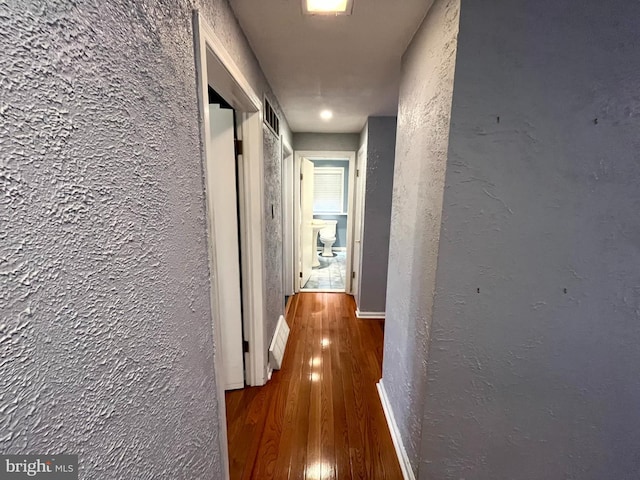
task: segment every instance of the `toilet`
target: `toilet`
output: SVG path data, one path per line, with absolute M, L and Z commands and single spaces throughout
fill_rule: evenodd
M 336 240 L 336 230 L 337 220 L 325 220 L 324 226 L 320 229 L 319 234 L 320 240 L 324 246 L 321 256 L 326 257 L 333 257 L 332 248 Z

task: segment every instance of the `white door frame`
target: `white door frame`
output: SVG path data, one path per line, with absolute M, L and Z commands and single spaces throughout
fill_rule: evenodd
M 362 263 L 362 241 L 364 230 L 364 222 L 366 174 L 366 159 L 367 145 L 366 143 L 360 147 L 357 153 L 356 162 L 356 170 L 359 174 L 356 179 L 354 196 L 355 200 L 353 221 L 354 229 L 354 247 L 353 270 L 355 273 L 355 279 L 352 285 L 352 292 L 356 301 L 356 307 L 359 304 L 360 294 Z
M 293 150 L 283 137 L 282 144 L 282 202 L 283 210 L 282 214 L 283 220 L 283 291 L 285 296 L 292 296 L 295 292 L 295 284 L 294 271 L 296 270 L 294 241 L 294 171 Z
M 301 161 L 303 157 L 312 160 L 340 159 L 349 161 L 348 197 L 347 220 L 347 247 L 346 266 L 345 293 L 351 294 L 352 288 L 352 274 L 353 230 L 353 217 L 355 193 L 354 189 L 355 181 L 355 165 L 356 151 L 296 151 L 294 157 L 295 161 L 294 180 L 294 272 L 295 293 L 299 292 L 301 288 L 299 272 L 300 270 L 300 199 L 300 177 Z
M 246 357 L 246 380 L 249 385 L 263 385 L 266 381 L 265 304 L 263 233 L 262 205 L 263 201 L 263 157 L 262 102 L 215 33 L 198 12 L 194 11 L 193 17 L 197 87 L 202 151 L 201 162 L 206 176 L 207 133 L 210 129 L 208 106 L 208 85 L 211 84 L 236 111 L 240 119 L 243 149 L 239 182 L 241 186 L 239 198 L 241 224 L 240 233 L 242 268 L 244 322 L 251 350 Z M 208 219 L 209 213 L 205 200 L 205 207 L 207 211 L 209 262 L 211 283 L 210 294 L 212 323 L 216 350 L 214 354 L 214 369 L 216 378 L 219 430 L 219 447 L 221 451 L 225 478 L 229 478 L 228 452 L 225 399 L 220 352 L 220 327 L 217 296 L 218 292 L 215 260 L 215 231 Z

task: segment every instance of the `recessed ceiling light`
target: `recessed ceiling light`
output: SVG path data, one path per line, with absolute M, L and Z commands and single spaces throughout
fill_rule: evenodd
M 333 116 L 333 114 L 331 110 L 323 110 L 320 112 L 320 116 L 323 120 L 327 121 L 330 120 Z
M 304 13 L 314 15 L 351 15 L 353 4 L 353 0 L 302 0 Z

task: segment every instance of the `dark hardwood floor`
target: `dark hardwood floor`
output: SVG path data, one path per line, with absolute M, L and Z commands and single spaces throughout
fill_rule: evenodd
M 357 320 L 352 296 L 336 293 L 301 293 L 293 299 L 287 320 L 291 329 L 282 369 L 275 372 L 266 386 L 227 392 L 226 397 L 231 479 L 319 480 L 324 479 L 403 479 L 376 388 L 381 372 L 383 340 L 383 320 Z

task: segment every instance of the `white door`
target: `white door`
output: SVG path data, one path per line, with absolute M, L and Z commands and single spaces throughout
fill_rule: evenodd
M 207 192 L 210 220 L 213 230 L 215 250 L 213 273 L 218 292 L 217 305 L 220 325 L 222 358 L 224 377 L 224 385 L 226 390 L 244 387 L 240 274 L 240 266 L 238 240 L 236 178 L 234 142 L 234 125 L 233 110 L 223 109 L 218 105 L 209 105 L 210 126 L 207 162 Z
M 317 250 L 313 238 L 313 229 L 312 225 L 313 219 L 314 176 L 314 167 L 313 162 L 303 157 L 301 161 L 300 198 L 300 204 L 301 218 L 299 227 L 300 229 L 300 270 L 302 274 L 300 282 L 300 288 L 304 287 L 311 275 L 313 261 L 317 254 Z
M 356 186 L 355 195 L 354 228 L 353 261 L 353 272 L 355 272 L 355 280 L 352 285 L 352 293 L 356 300 L 356 305 L 359 305 L 359 293 L 361 281 L 361 260 L 363 229 L 364 203 L 366 161 L 365 146 L 358 151 L 356 162 L 356 177 L 355 182 Z

